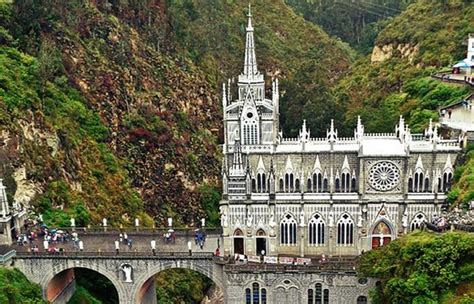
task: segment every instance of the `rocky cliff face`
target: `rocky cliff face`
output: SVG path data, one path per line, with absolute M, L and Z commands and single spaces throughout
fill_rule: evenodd
M 371 63 L 378 63 L 383 62 L 390 59 L 394 56 L 398 56 L 403 59 L 407 59 L 411 63 L 416 55 L 419 49 L 418 45 L 413 46 L 409 44 L 388 44 L 381 46 L 374 46 L 371 56 Z
M 6 178 L 11 197 L 34 206 L 52 222 L 67 224 L 69 217 L 81 218 L 80 223 L 99 223 L 102 217 L 108 217 L 110 222 L 130 224 L 136 216 L 151 226 L 150 216 L 155 217 L 159 225 L 167 216 L 173 216 L 177 222 L 192 224 L 195 219 L 217 209 L 220 168 L 218 141 L 221 124 L 218 82 L 240 71 L 243 53 L 246 4 L 230 2 L 144 0 L 140 1 L 19 1 L 9 4 L 2 3 L 0 13 L 0 92 L 3 145 L 0 149 L 0 157 L 3 164 L 0 174 Z M 333 86 L 349 67 L 349 55 L 343 45 L 331 39 L 317 27 L 306 23 L 280 1 L 265 1 L 256 5 L 255 15 L 258 19 L 257 50 L 261 71 L 267 74 L 267 81 L 273 76 L 287 78 L 289 82 L 300 67 L 311 67 L 313 75 L 305 80 L 309 85 L 317 75 L 324 87 Z M 296 103 L 289 98 L 285 103 Z

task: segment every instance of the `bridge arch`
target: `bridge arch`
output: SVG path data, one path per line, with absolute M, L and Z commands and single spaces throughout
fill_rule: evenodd
M 135 282 L 132 294 L 135 303 L 142 303 L 141 301 L 143 294 L 143 290 L 148 284 L 159 273 L 171 269 L 187 269 L 195 271 L 205 276 L 210 279 L 225 293 L 225 283 L 223 280 L 222 269 L 217 269 L 221 267 L 211 260 L 207 261 L 185 260 L 181 260 L 179 261 L 167 261 L 161 262 L 150 267 L 144 272 L 135 276 Z
M 49 301 L 48 294 L 48 288 L 51 288 L 50 284 L 54 279 L 63 274 L 73 270 L 81 268 L 90 270 L 96 272 L 105 277 L 111 282 L 117 292 L 119 303 L 125 303 L 129 297 L 127 295 L 127 291 L 125 287 L 122 283 L 119 278 L 118 271 L 114 271 L 110 269 L 105 268 L 100 264 L 94 264 L 89 265 L 86 263 L 79 263 L 69 260 L 62 263 L 52 263 L 56 265 L 54 265 L 52 271 L 48 271 L 44 275 L 39 283 L 42 288 L 43 292 L 43 298 Z

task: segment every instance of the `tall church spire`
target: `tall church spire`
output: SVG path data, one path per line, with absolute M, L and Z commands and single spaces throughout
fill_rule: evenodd
M 246 30 L 246 45 L 245 50 L 244 67 L 244 71 L 243 75 L 249 80 L 253 80 L 254 76 L 258 75 L 257 65 L 255 52 L 254 35 L 254 29 L 252 25 L 252 21 L 251 6 L 249 2 L 248 20 L 248 24 Z

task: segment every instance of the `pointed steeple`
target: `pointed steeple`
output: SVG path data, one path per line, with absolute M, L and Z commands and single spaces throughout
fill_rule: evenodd
M 359 142 L 361 141 L 364 135 L 364 127 L 361 121 L 361 119 L 360 114 L 357 119 L 357 126 L 354 133 L 355 133 L 355 139 Z
M 252 21 L 251 6 L 249 2 L 248 20 L 248 24 L 246 30 L 246 44 L 245 51 L 244 66 L 244 70 L 243 75 L 249 80 L 253 80 L 255 76 L 259 74 L 257 68 L 257 64 L 255 52 L 254 35 L 254 29 L 252 25 Z

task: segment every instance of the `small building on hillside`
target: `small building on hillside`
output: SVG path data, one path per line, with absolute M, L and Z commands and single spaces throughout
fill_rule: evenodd
M 462 100 L 450 105 L 440 108 L 439 112 L 440 118 L 440 122 L 441 126 L 450 130 L 452 136 L 461 136 L 466 141 L 474 141 L 474 111 L 473 107 L 474 99 L 474 93 Z
M 454 65 L 453 66 L 453 72 L 456 74 L 465 74 L 463 75 L 467 77 L 471 77 L 473 76 L 474 68 L 474 34 L 471 33 L 468 38 L 467 57 Z

